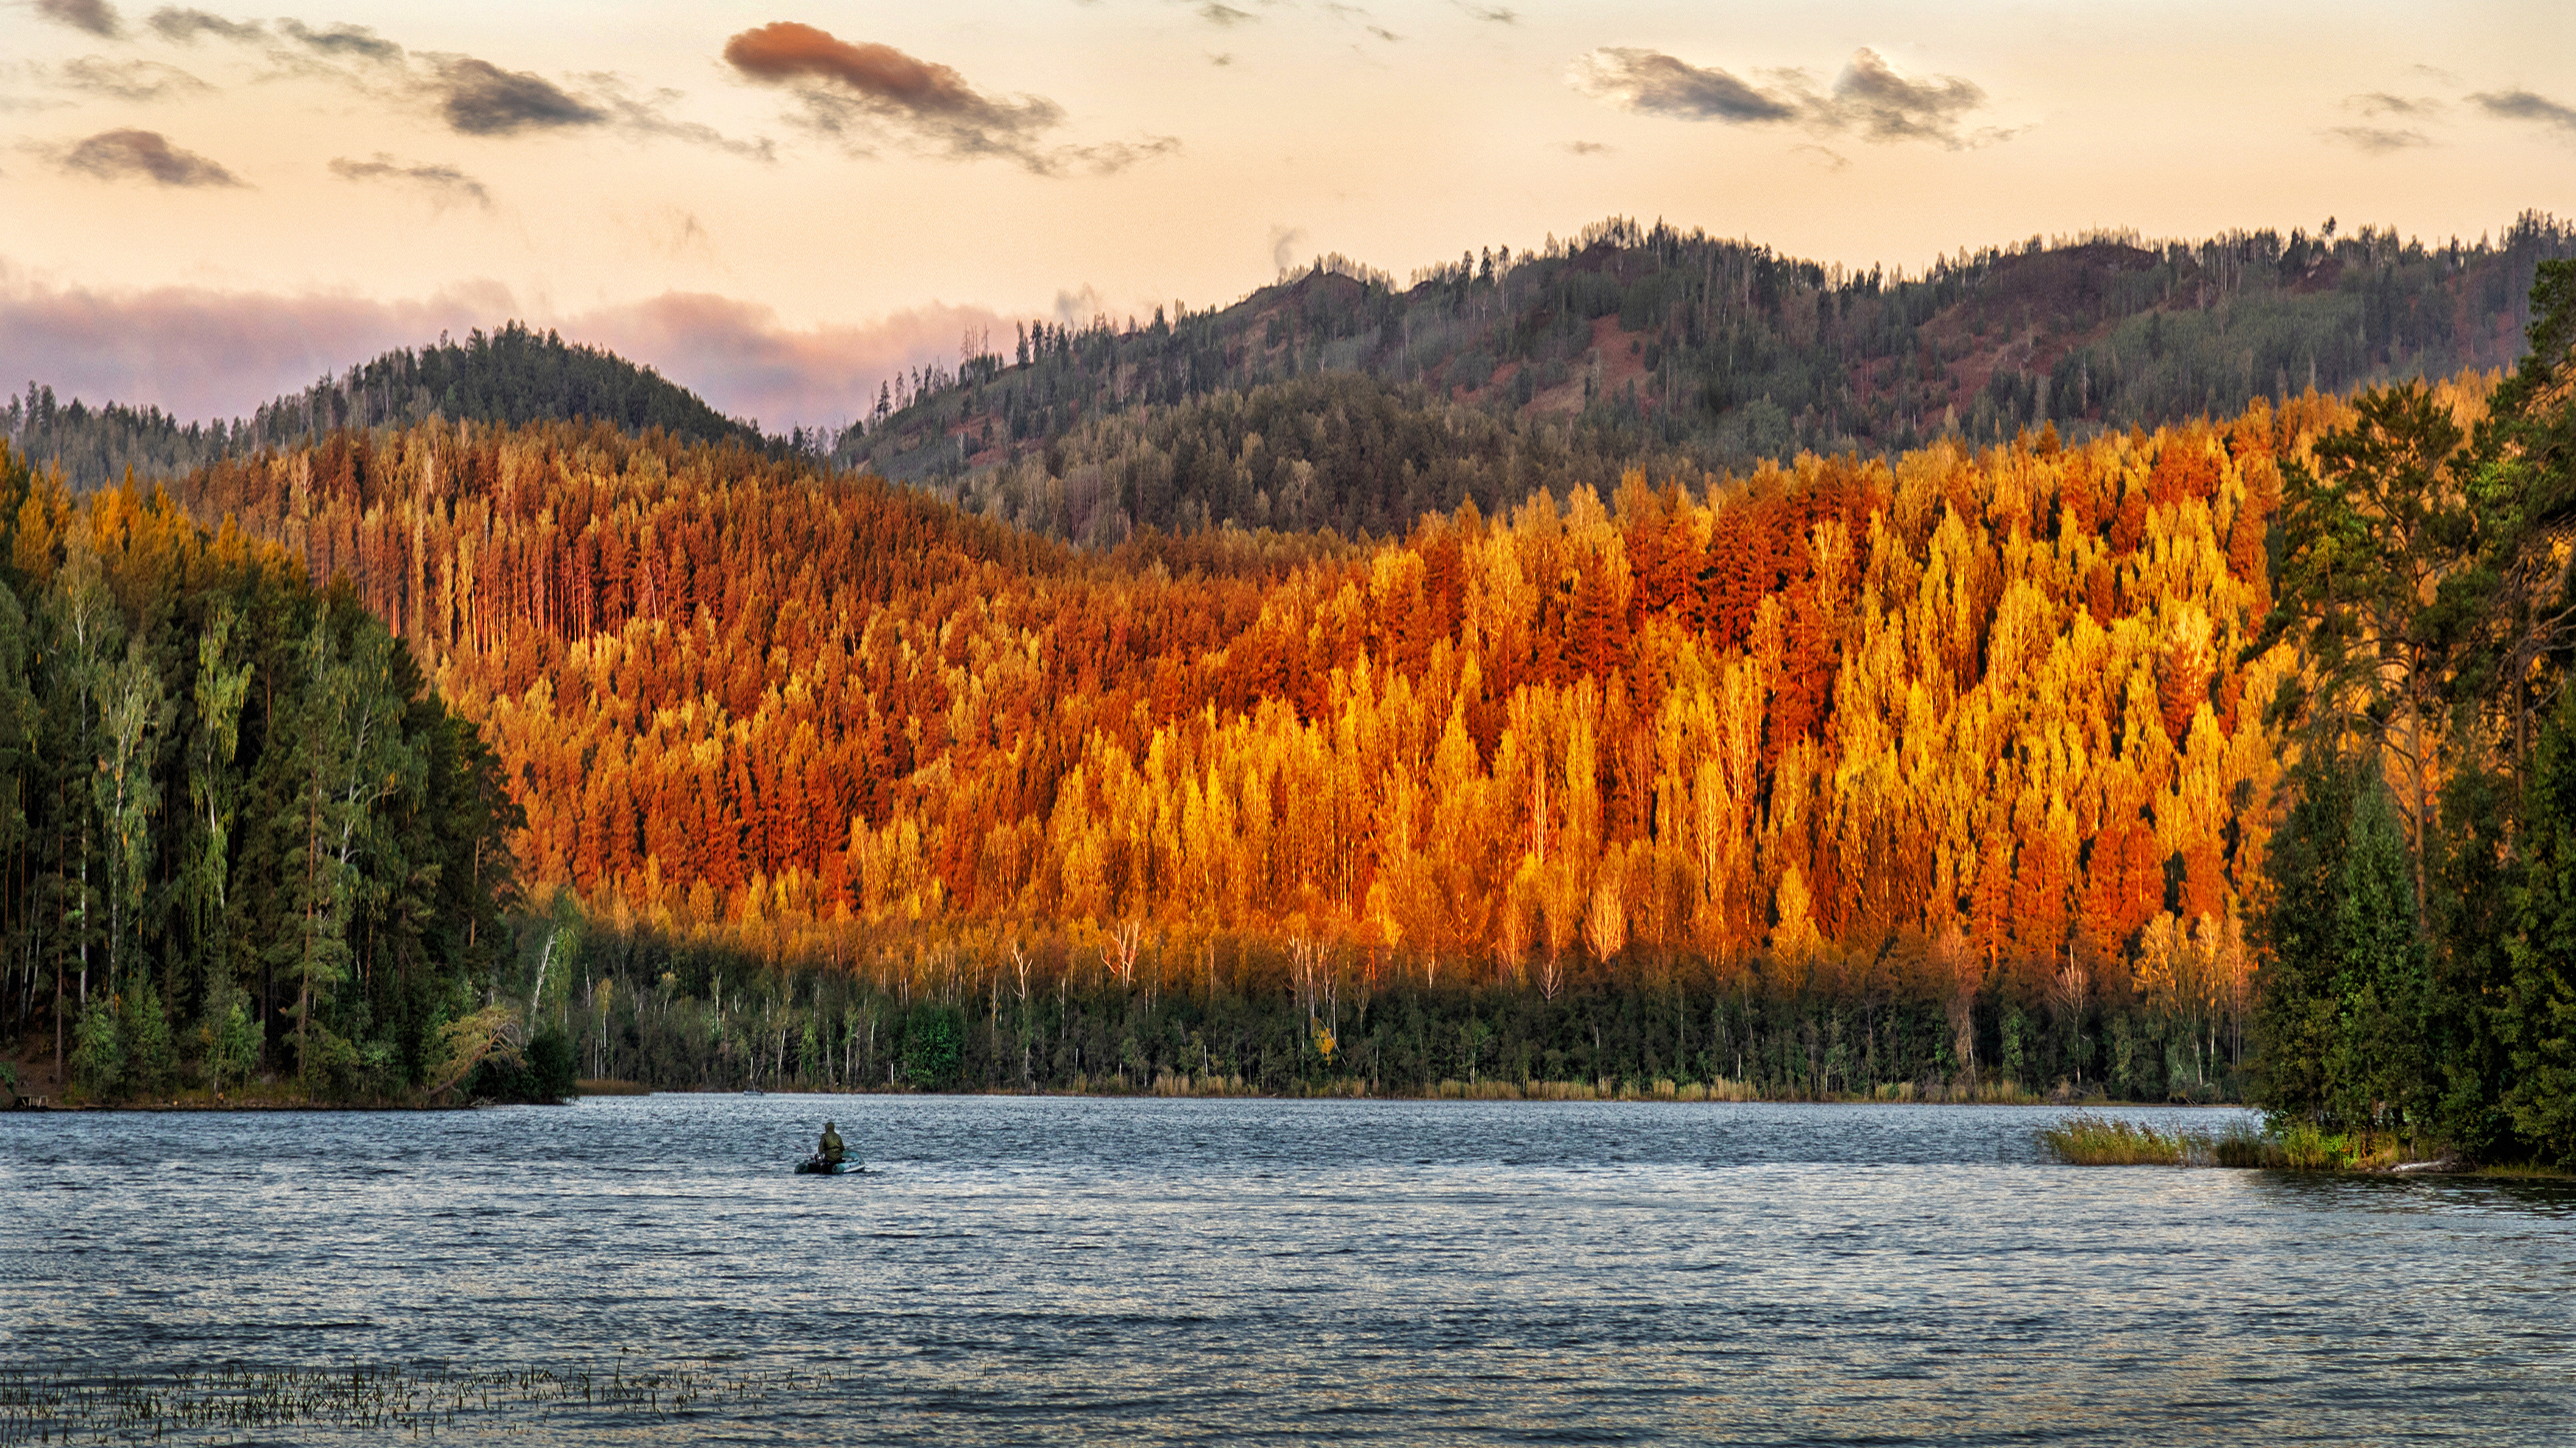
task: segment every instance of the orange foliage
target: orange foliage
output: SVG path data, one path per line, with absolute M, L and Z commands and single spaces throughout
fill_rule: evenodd
M 1889 464 L 1808 457 L 1749 477 L 1536 499 L 1491 522 L 1466 509 L 1377 547 L 1217 533 L 1086 556 L 984 523 L 906 489 L 758 458 L 558 425 L 510 432 L 436 424 L 220 467 L 191 481 L 190 506 L 284 542 L 385 613 L 500 754 L 526 808 L 530 875 L 681 922 L 1130 921 L 1357 939 L 1416 957 L 1486 962 L 1553 987 L 1563 970 L 1688 953 L 1734 969 L 1784 940 L 1857 958 L 1930 937 L 2017 990 L 2038 991 L 2078 952 L 2127 957 L 2157 915 L 2229 917 L 2266 835 L 2276 753 L 2259 720 L 2287 659 L 2239 660 L 2269 601 L 2260 537 L 2280 494 L 2276 462 L 2334 417 L 2313 401 L 2232 423 L 1969 453 L 1947 442 Z

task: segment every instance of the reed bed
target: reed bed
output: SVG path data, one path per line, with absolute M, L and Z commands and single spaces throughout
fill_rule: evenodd
M 2240 1123 L 2220 1131 L 2164 1130 L 2123 1119 L 2079 1111 L 2039 1130 L 2040 1143 L 2059 1163 L 2082 1166 L 2207 1166 L 2236 1168 L 2289 1165 L 2279 1145 Z
M 720 1371 L 709 1365 L 639 1370 L 622 1360 L 602 1370 L 517 1369 L 465 1371 L 357 1364 L 342 1368 L 257 1368 L 234 1366 L 130 1375 L 0 1369 L 0 1445 L 186 1441 L 218 1443 L 273 1439 L 283 1430 L 362 1432 L 378 1440 L 398 1433 L 420 1441 L 452 1429 L 480 1435 L 497 1430 L 554 1438 L 617 1425 L 683 1420 L 706 1408 L 757 1401 L 789 1384 L 785 1373 Z

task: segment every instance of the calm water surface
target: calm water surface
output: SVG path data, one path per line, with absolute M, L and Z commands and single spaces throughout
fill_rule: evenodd
M 2576 1442 L 2576 1192 L 2554 1185 L 2323 1180 L 2248 1171 L 2062 1168 L 2042 1162 L 2031 1136 L 2053 1113 L 2015 1108 L 662 1096 L 449 1114 L 0 1116 L 0 1367 L 103 1375 L 367 1362 L 426 1372 L 687 1364 L 763 1384 L 675 1419 L 610 1409 L 461 1419 L 438 1440 L 680 1442 Z M 834 1179 L 788 1172 L 829 1114 L 871 1171 Z M 362 1441 L 363 1435 L 307 1425 L 266 1442 Z M 2212 1113 L 2134 1113 L 2211 1127 Z

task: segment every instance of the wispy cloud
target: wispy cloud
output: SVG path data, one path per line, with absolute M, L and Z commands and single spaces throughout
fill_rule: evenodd
M 279 72 L 343 84 L 371 97 L 396 96 L 428 104 L 450 131 L 480 138 L 505 138 L 598 128 L 634 136 L 677 140 L 759 160 L 774 159 L 775 145 L 764 138 L 740 139 L 674 114 L 685 95 L 672 89 L 641 90 L 613 72 L 590 73 L 562 82 L 471 55 L 415 51 L 367 26 L 344 23 L 318 26 L 287 16 L 271 22 L 233 19 L 195 8 L 165 7 L 151 15 L 149 25 L 168 40 L 186 45 L 210 38 L 259 49 Z
M 208 92 L 214 88 L 189 72 L 164 63 L 140 59 L 116 61 L 95 55 L 64 62 L 59 75 L 67 87 L 137 102 L 156 100 L 175 95 Z
M 317 29 L 297 20 L 289 18 L 277 21 L 278 32 L 314 52 L 335 59 L 353 59 L 385 64 L 397 63 L 405 58 L 406 50 L 399 44 L 376 34 L 371 28 L 348 24 L 335 25 L 325 29 Z
M 236 43 L 247 44 L 267 39 L 266 27 L 256 20 L 235 21 L 200 9 L 173 7 L 164 7 L 155 11 L 147 23 L 166 39 L 186 45 L 208 36 Z
M 1826 170 L 1838 172 L 1847 169 L 1851 164 L 1848 158 L 1825 146 L 1813 144 L 1800 144 L 1791 148 L 1791 153 L 1809 157 Z
M 1284 272 L 1296 262 L 1298 251 L 1308 239 L 1308 232 L 1303 228 L 1275 224 L 1270 231 L 1271 260 L 1275 269 Z
M 1250 12 L 1222 3 L 1218 0 L 1206 0 L 1197 7 L 1197 12 L 1202 18 L 1222 27 L 1230 27 L 1252 21 L 1258 18 Z
M 1911 77 L 1895 69 L 1872 49 L 1858 49 L 1828 87 L 1818 90 L 1803 71 L 1772 72 L 1762 85 L 1718 68 L 1697 66 L 1661 51 L 1608 46 L 1577 60 L 1568 79 L 1578 90 L 1608 104 L 1640 114 L 1735 125 L 1796 124 L 1818 132 L 1854 132 L 1867 141 L 1883 144 L 1920 141 L 1956 150 L 2010 138 L 2011 132 L 1995 128 L 1967 129 L 1968 117 L 1985 105 L 1985 92 L 1973 82 L 1955 76 Z
M 733 35 L 724 48 L 723 58 L 747 79 L 787 87 L 804 106 L 806 123 L 866 153 L 861 135 L 889 135 L 913 147 L 957 159 L 1006 158 L 1044 175 L 1076 168 L 1108 173 L 1179 148 L 1174 137 L 1149 137 L 1133 142 L 1048 145 L 1045 137 L 1064 123 L 1063 108 L 1043 96 L 994 97 L 979 92 L 953 67 L 917 58 L 884 43 L 844 41 L 813 26 L 781 21 Z
M 1611 153 L 1615 148 L 1605 143 L 1587 140 L 1577 140 L 1561 144 L 1560 148 L 1575 156 L 1591 156 Z
M 2422 130 L 2360 125 L 2328 128 L 2326 134 L 2331 138 L 2369 154 L 2385 154 L 2432 146 L 2433 140 Z
M 2530 122 L 2576 134 L 2576 109 L 2525 89 L 2516 88 L 2499 92 L 2484 92 L 2472 95 L 2469 99 L 2490 115 L 2498 118 Z
M 579 76 L 592 102 L 606 110 L 617 130 L 633 135 L 674 139 L 752 159 L 772 162 L 777 154 L 774 142 L 764 137 L 745 139 L 729 136 L 703 123 L 678 119 L 670 112 L 685 98 L 682 92 L 664 87 L 640 93 L 621 76 L 603 72 Z
M 332 160 L 327 168 L 335 175 L 352 182 L 400 185 L 424 192 L 443 208 L 446 204 L 469 203 L 489 211 L 493 204 L 487 189 L 480 181 L 452 165 L 403 162 L 381 151 L 369 160 L 362 161 L 344 157 Z
M 105 38 L 114 38 L 122 33 L 121 19 L 115 7 L 104 0 L 34 0 L 33 7 L 39 17 Z
M 2343 106 L 2369 117 L 2390 116 L 2412 118 L 2427 118 L 2441 116 L 2449 108 L 2441 100 L 2427 97 L 2409 97 L 2383 91 L 2363 93 L 2347 98 Z
M 159 132 L 130 128 L 101 132 L 76 143 L 61 158 L 63 168 L 107 180 L 142 180 L 173 188 L 234 187 L 244 184 L 226 168 L 211 159 L 174 146 Z

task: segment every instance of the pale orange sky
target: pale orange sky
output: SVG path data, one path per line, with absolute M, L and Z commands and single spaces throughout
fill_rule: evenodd
M 155 403 L 190 416 L 233 411 L 383 349 L 518 316 L 623 350 L 768 427 L 857 415 L 888 368 L 954 353 L 961 328 L 1030 316 L 1147 315 L 1158 301 L 1221 305 L 1321 251 L 1339 251 L 1397 275 L 1484 245 L 1526 248 L 1609 215 L 1661 219 L 1827 261 L 1914 269 L 1958 249 L 2110 226 L 2165 238 L 2239 228 L 2377 224 L 2431 240 L 2495 230 L 2523 209 L 2576 211 L 2576 5 L 2329 4 L 1319 4 L 1233 0 L 817 5 L 560 0 L 544 5 L 346 3 L 292 17 L 96 0 L 0 0 L 0 386 L 45 379 L 67 394 Z

